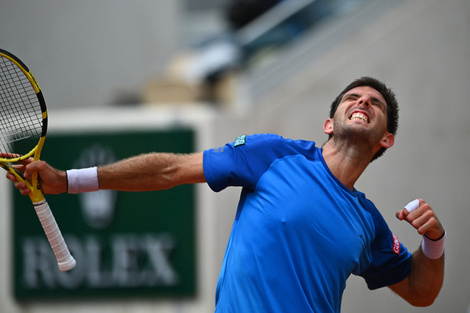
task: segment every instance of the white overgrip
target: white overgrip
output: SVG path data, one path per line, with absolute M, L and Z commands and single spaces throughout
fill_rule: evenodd
M 67 271 L 72 269 L 75 267 L 76 263 L 67 246 L 48 204 L 46 200 L 34 203 L 34 206 L 39 219 L 58 262 L 58 266 L 61 271 Z

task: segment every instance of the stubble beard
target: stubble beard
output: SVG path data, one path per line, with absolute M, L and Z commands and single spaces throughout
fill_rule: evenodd
M 364 152 L 370 152 L 373 148 L 380 140 L 380 132 L 371 128 L 366 128 L 359 125 L 349 125 L 345 123 L 334 123 L 334 139 L 337 144 L 345 145 L 355 147 Z

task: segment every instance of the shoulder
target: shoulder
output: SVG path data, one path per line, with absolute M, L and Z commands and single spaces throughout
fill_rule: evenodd
M 246 145 L 251 146 L 266 146 L 270 147 L 270 150 L 275 150 L 285 148 L 300 150 L 309 150 L 315 148 L 315 142 L 313 141 L 296 139 L 286 138 L 280 135 L 268 133 L 260 134 L 246 135 L 238 137 L 235 142 L 235 146 L 240 137 L 244 137 Z
M 314 153 L 316 149 L 315 142 L 304 140 L 295 140 L 283 137 L 279 135 L 266 133 L 268 134 L 264 134 L 242 135 L 237 137 L 234 141 L 217 148 L 204 151 L 204 161 L 211 162 L 214 158 L 225 159 L 224 162 L 235 162 L 235 163 L 251 161 L 252 162 L 263 162 L 261 163 L 271 162 L 277 159 L 292 155 L 304 155 L 309 158 L 313 158 Z
M 297 155 L 304 155 L 308 158 L 313 158 L 315 149 L 315 143 L 310 141 L 296 140 L 288 139 L 276 134 L 256 134 L 252 135 L 243 135 L 238 137 L 232 142 L 221 147 L 204 151 L 203 162 L 204 170 L 206 179 L 214 190 L 220 190 L 229 185 L 234 185 L 254 188 L 258 180 L 272 164 L 278 160 L 288 156 Z

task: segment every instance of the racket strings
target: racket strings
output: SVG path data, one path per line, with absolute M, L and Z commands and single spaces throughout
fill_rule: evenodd
M 43 126 L 43 122 L 41 106 L 33 86 L 28 78 L 16 64 L 7 58 L 0 56 L 0 104 L 1 108 L 0 113 L 0 153 L 13 153 L 23 155 L 31 151 L 37 144 L 41 135 Z

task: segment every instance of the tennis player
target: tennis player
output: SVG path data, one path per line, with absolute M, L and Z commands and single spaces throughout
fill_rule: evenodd
M 218 281 L 216 296 L 216 312 L 312 312 L 321 313 L 340 312 L 341 301 L 347 278 L 352 274 L 363 277 L 368 287 L 374 289 L 387 286 L 414 306 L 429 306 L 434 302 L 442 286 L 444 267 L 444 244 L 445 232 L 431 207 L 421 199 L 417 199 L 396 213 L 398 219 L 408 222 L 423 237 L 421 246 L 412 254 L 391 231 L 374 204 L 361 192 L 354 188 L 355 183 L 371 161 L 381 156 L 385 150 L 393 146 L 398 123 L 398 108 L 394 93 L 381 82 L 373 78 L 363 77 L 353 82 L 340 93 L 331 106 L 330 116 L 324 124 L 324 132 L 330 137 L 321 148 L 311 141 L 287 139 L 273 134 L 244 135 L 221 147 L 198 153 L 183 155 L 160 153 L 145 154 L 100 167 L 65 171 L 58 170 L 43 161 L 34 162 L 26 161 L 22 170 L 27 178 L 34 171 L 38 171 L 44 193 L 76 193 L 107 189 L 134 191 L 167 189 L 180 184 L 206 182 L 215 191 L 220 191 L 229 186 L 241 186 L 242 190 L 235 220 Z M 23 183 L 15 181 L 15 185 L 24 195 L 30 191 Z

